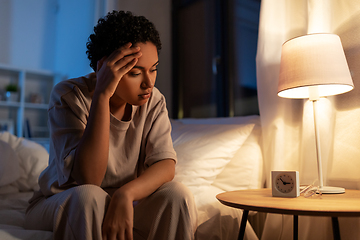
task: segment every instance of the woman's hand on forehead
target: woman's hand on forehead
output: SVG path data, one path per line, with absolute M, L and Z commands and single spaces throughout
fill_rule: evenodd
M 129 43 L 116 50 L 107 57 L 103 57 L 102 59 L 98 61 L 97 68 L 97 82 L 95 92 L 98 93 L 104 93 L 110 98 L 114 93 L 118 84 L 122 77 L 132 69 L 136 64 L 141 55 L 140 47 L 136 46 L 132 47 L 132 43 Z

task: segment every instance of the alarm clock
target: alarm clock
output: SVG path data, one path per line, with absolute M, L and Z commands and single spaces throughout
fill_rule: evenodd
M 273 171 L 271 172 L 272 184 L 272 196 L 275 197 L 298 197 L 300 194 L 299 173 L 298 171 Z

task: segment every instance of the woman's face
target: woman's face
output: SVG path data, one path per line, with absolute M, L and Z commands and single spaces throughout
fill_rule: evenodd
M 135 66 L 126 74 L 122 78 L 119 83 L 113 97 L 117 101 L 123 102 L 123 101 L 132 105 L 139 106 L 144 104 L 147 102 L 151 95 L 157 76 L 158 54 L 156 46 L 150 42 L 144 43 L 138 43 L 133 45 L 139 47 L 142 54 Z

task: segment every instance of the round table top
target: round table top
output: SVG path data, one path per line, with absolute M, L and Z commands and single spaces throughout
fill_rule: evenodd
M 345 216 L 349 217 L 354 216 L 360 216 L 360 190 L 352 190 L 346 189 L 345 193 L 341 194 L 322 194 L 322 196 L 315 196 L 306 198 L 302 196 L 295 198 L 272 197 L 272 192 L 270 188 L 265 188 L 261 189 L 242 190 L 225 192 L 217 195 L 217 199 L 223 204 L 232 207 L 246 210 L 273 213 L 296 215 L 323 216 L 334 216 L 338 217 Z

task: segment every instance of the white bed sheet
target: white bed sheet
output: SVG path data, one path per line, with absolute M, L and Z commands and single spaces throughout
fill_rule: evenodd
M 28 205 L 28 201 L 32 196 L 34 192 L 16 192 L 14 193 L 0 194 L 0 240 L 12 240 L 16 239 L 29 240 L 52 240 L 53 233 L 48 231 L 26 230 L 24 228 L 24 223 L 25 211 Z
M 196 232 L 196 240 L 230 240 L 237 239 L 242 216 L 242 210 L 229 207 L 222 204 L 215 198 L 217 194 L 224 192 L 225 191 L 214 186 L 205 186 L 203 187 L 189 187 L 192 192 L 193 192 L 198 211 L 198 228 Z M 249 222 L 247 224 L 244 238 L 248 240 L 259 240 Z

